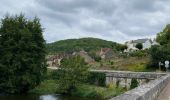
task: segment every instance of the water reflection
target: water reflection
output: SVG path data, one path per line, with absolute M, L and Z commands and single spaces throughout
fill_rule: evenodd
M 57 96 L 55 95 L 42 95 L 41 97 L 40 95 L 40 100 L 58 100 Z

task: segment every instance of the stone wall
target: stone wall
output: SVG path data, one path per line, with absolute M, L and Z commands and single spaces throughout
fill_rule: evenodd
M 110 77 L 121 78 L 129 78 L 144 79 L 155 79 L 161 77 L 163 75 L 167 75 L 165 73 L 161 73 L 149 72 L 137 72 L 123 71 L 115 71 L 111 72 L 106 72 L 106 77 Z
M 110 100 L 155 100 L 159 94 L 162 90 L 163 89 L 165 88 L 170 81 L 170 75 L 164 75 L 156 79 L 151 81 L 147 84 L 142 85 L 136 88 L 126 92 L 123 94 L 116 97 L 111 98 Z
M 133 78 L 140 80 L 148 80 L 146 79 L 151 80 L 153 80 L 158 78 L 164 75 L 166 75 L 165 73 L 161 73 L 149 72 L 137 72 L 123 71 L 108 71 L 110 72 L 105 72 L 106 76 L 106 85 L 111 84 L 109 83 L 114 83 L 118 80 L 127 82 L 128 83 L 132 81 L 129 81 Z M 138 81 L 141 82 L 142 84 L 142 81 Z

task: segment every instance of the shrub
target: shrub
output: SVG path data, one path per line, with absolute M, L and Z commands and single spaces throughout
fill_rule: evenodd
M 138 87 L 139 83 L 138 83 L 137 79 L 132 78 L 131 82 L 130 89 L 134 89 L 134 88 Z
M 90 72 L 90 73 L 87 79 L 87 83 L 94 84 L 100 86 L 105 86 L 105 82 L 106 78 L 105 73 L 94 72 Z

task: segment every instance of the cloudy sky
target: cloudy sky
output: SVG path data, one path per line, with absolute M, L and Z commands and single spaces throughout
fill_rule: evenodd
M 158 32 L 160 32 L 166 25 L 166 24 L 170 23 L 170 0 L 0 0 L 0 18 L 3 18 L 5 14 L 9 13 L 13 15 L 16 14 L 24 13 L 29 20 L 35 16 L 40 17 L 43 28 L 45 28 L 44 32 L 44 36 L 47 42 L 52 42 L 56 41 L 70 38 L 93 37 L 104 39 L 117 42 L 122 43 L 128 40 L 142 38 L 154 38 Z

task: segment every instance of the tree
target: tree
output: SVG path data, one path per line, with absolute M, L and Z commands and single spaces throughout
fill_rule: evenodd
M 41 82 L 43 75 L 46 71 L 45 54 L 46 54 L 45 49 L 45 41 L 43 38 L 42 34 L 42 30 L 40 22 L 38 18 L 34 18 L 34 20 L 28 20 L 23 16 L 25 15 L 20 15 L 18 16 L 7 16 L 3 19 L 1 20 L 0 33 L 0 90 L 1 92 L 14 93 L 21 93 L 26 92 L 31 89 L 38 85 Z
M 97 52 L 93 50 L 88 53 L 90 56 L 91 57 L 97 62 L 100 62 L 101 61 L 101 57 L 95 53 Z
M 158 63 L 160 62 L 164 62 L 165 60 L 169 60 L 170 62 L 170 24 L 168 25 L 167 25 L 163 31 L 157 34 L 157 38 L 155 39 L 162 45 L 158 46 L 152 46 L 150 50 L 151 59 L 151 63 L 150 67 L 158 68 Z
M 138 87 L 139 83 L 137 80 L 137 79 L 132 78 L 131 82 L 130 89 L 134 89 L 134 88 Z
M 156 67 L 157 68 L 158 68 L 158 64 L 159 62 L 163 62 L 169 58 L 168 55 L 169 55 L 167 51 L 167 50 L 164 49 L 164 47 L 155 45 L 151 47 L 150 51 L 151 59 L 151 63 L 152 61 L 151 65 Z
M 137 47 L 140 51 L 143 47 L 142 43 L 137 43 L 136 45 L 136 49 Z
M 157 36 L 156 40 L 162 45 L 164 45 L 170 43 L 170 24 L 168 24 L 163 31 L 157 34 Z
M 122 51 L 122 53 L 125 49 L 129 48 L 125 45 L 117 45 L 117 47 L 116 47 L 118 51 Z
M 70 57 L 63 59 L 60 66 L 59 67 L 58 75 L 60 76 L 58 81 L 60 90 L 64 93 L 70 93 L 74 90 L 75 90 L 77 85 L 83 82 L 85 82 L 88 76 L 88 68 L 89 68 L 86 64 L 84 60 L 84 59 L 79 56 L 73 56 L 71 57 Z

